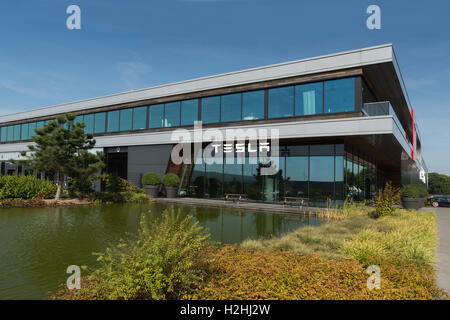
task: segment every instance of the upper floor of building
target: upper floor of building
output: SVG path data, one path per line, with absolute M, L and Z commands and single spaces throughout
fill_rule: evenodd
M 412 110 L 392 45 L 388 44 L 379 46 L 262 67 L 181 82 L 54 106 L 4 116 L 0 116 L 0 144 L 8 144 L 30 141 L 35 129 L 43 127 L 45 123 L 60 115 L 70 112 L 77 115 L 76 121 L 85 122 L 85 130 L 97 136 L 108 136 L 170 130 L 179 127 L 192 127 L 195 121 L 202 121 L 203 126 L 221 127 L 260 124 L 275 124 L 279 122 L 391 115 L 395 120 L 409 147 L 413 144 L 420 145 L 420 137 L 417 133 L 417 123 L 413 119 Z

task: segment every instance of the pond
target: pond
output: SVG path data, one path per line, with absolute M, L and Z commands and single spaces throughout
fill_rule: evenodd
M 212 240 L 224 244 L 235 244 L 249 238 L 269 237 L 291 231 L 303 226 L 319 224 L 323 222 L 316 218 L 299 215 L 290 215 L 251 211 L 151 203 L 153 204 L 125 204 L 92 206 L 0 209 L 0 299 L 45 299 L 50 291 L 54 292 L 59 284 L 67 282 L 66 268 L 70 265 L 85 265 L 91 267 L 96 265 L 96 258 L 91 252 L 101 252 L 113 245 L 128 232 L 136 233 L 141 214 L 151 210 L 151 215 L 160 216 L 164 210 L 174 208 L 184 214 L 192 214 L 202 226 L 208 229 Z

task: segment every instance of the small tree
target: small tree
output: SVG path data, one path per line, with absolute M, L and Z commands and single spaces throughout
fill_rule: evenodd
M 58 116 L 55 121 L 51 121 L 42 128 L 35 130 L 36 134 L 32 137 L 32 141 L 36 144 L 28 146 L 30 153 L 22 152 L 22 155 L 28 157 L 27 161 L 35 170 L 58 173 L 57 191 L 55 196 L 55 200 L 59 200 L 61 193 L 61 189 L 66 175 L 73 179 L 80 179 L 86 181 L 93 181 L 95 174 L 103 168 L 104 164 L 102 160 L 103 155 L 100 151 L 95 154 L 88 151 L 95 146 L 95 141 L 92 134 L 84 132 L 84 123 L 74 123 L 75 115 L 71 114 L 67 114 L 63 116 Z

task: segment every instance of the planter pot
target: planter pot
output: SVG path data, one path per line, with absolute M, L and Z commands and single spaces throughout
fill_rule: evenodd
M 174 198 L 178 195 L 177 194 L 178 187 L 165 187 L 166 189 L 166 197 L 169 198 Z
M 424 205 L 425 198 L 410 198 L 402 197 L 402 206 L 406 209 L 413 209 L 417 210 L 425 206 Z
M 154 198 L 158 197 L 159 189 L 159 185 L 144 185 L 144 189 L 145 189 L 147 194 L 151 197 Z

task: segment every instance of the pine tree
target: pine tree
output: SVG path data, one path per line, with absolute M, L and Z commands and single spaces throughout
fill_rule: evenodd
M 33 145 L 28 145 L 29 153 L 23 151 L 21 155 L 29 157 L 27 161 L 34 170 L 41 171 L 58 173 L 57 191 L 55 196 L 55 200 L 59 200 L 65 176 L 71 177 L 71 180 L 78 179 L 85 182 L 87 181 L 91 182 L 95 180 L 95 175 L 104 167 L 102 151 L 95 154 L 88 151 L 95 147 L 95 141 L 92 134 L 84 132 L 84 123 L 74 122 L 75 115 L 71 114 L 67 114 L 63 116 L 58 116 L 55 120 L 48 122 L 44 127 L 35 130 L 36 134 L 32 137 Z

